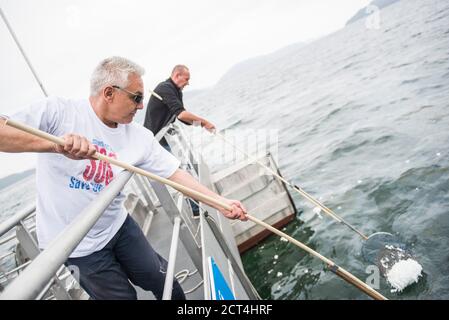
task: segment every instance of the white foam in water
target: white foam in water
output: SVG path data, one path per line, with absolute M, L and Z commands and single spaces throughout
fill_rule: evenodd
M 387 280 L 392 286 L 394 288 L 391 292 L 400 292 L 409 285 L 413 283 L 418 282 L 418 280 L 421 275 L 422 270 L 422 266 L 415 260 L 410 258 L 406 260 L 401 260 L 393 265 L 393 266 L 386 274 Z
M 322 217 L 320 213 L 321 213 L 321 208 L 319 207 L 315 207 L 313 210 L 314 213 L 321 219 L 322 219 Z

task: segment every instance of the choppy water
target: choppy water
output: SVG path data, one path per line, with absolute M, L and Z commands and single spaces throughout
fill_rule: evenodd
M 35 177 L 36 176 L 32 175 L 0 191 L 0 202 L 2 205 L 0 209 L 0 221 L 5 220 L 10 217 L 22 208 L 30 204 L 34 201 L 35 197 Z
M 424 278 L 401 293 L 391 293 L 388 285 L 382 279 L 379 291 L 391 299 L 449 299 L 449 151 L 449 1 L 399 1 L 380 12 L 380 29 L 367 29 L 363 19 L 335 33 L 305 46 L 299 45 L 240 64 L 226 75 L 211 89 L 186 96 L 186 104 L 193 111 L 215 122 L 219 127 L 237 130 L 250 129 L 279 129 L 279 163 L 282 173 L 368 235 L 377 231 L 391 232 L 398 235 L 412 247 L 425 272 Z M 245 269 L 264 299 L 366 299 L 365 295 L 326 270 L 321 262 L 288 243 L 280 241 L 278 237 L 272 237 L 243 256 Z M 363 280 L 369 275 L 364 272 L 367 265 L 360 256 L 361 238 L 325 215 L 322 220 L 314 214 L 310 205 L 294 192 L 295 203 L 301 211 L 296 220 L 285 229 L 287 233 L 328 257 Z
M 278 163 L 283 174 L 331 208 L 348 221 L 367 234 L 377 231 L 393 232 L 411 245 L 425 271 L 424 279 L 400 293 L 390 293 L 390 288 L 382 279 L 379 291 L 392 299 L 449 299 L 449 196 L 449 1 L 408 1 L 392 5 L 381 12 L 379 29 L 367 29 L 363 20 L 350 25 L 342 30 L 305 46 L 294 45 L 271 55 L 255 59 L 236 66 L 214 87 L 209 90 L 186 95 L 186 104 L 191 110 L 212 120 L 221 128 L 233 129 L 237 132 L 247 128 L 279 130 Z M 325 269 L 322 263 L 294 246 L 275 237 L 270 238 L 243 256 L 246 270 L 262 297 L 268 299 L 367 299 L 364 295 Z M 291 193 L 300 212 L 295 221 L 287 226 L 283 231 L 303 242 L 362 279 L 368 276 L 365 272 L 366 264 L 360 256 L 361 240 L 357 235 L 325 216 L 321 219 L 314 214 L 311 206 L 295 193 Z M 19 206 L 33 201 L 35 193 L 33 181 L 28 180 L 0 193 L 1 221 L 16 211 Z
M 17 213 L 22 209 L 30 205 L 32 205 L 35 200 L 35 195 L 36 191 L 34 174 L 0 191 L 0 223 Z M 0 261 L 0 270 L 10 270 L 15 267 L 15 260 L 11 255 L 9 258 L 5 258 Z M 9 252 L 15 250 L 15 244 L 12 240 L 0 246 L 0 256 Z M 16 231 L 12 230 L 5 235 L 5 237 L 13 234 Z

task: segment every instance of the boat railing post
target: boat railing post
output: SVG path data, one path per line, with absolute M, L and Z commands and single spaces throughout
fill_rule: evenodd
M 173 234 L 172 235 L 170 250 L 167 269 L 162 300 L 171 300 L 173 286 L 174 272 L 176 261 L 179 233 L 181 221 L 180 217 L 175 217 L 174 222 Z
M 25 230 L 22 232 L 28 232 L 29 236 L 24 236 L 27 240 L 23 239 L 24 244 L 23 247 L 29 245 L 30 250 L 36 250 L 37 244 L 33 245 L 32 241 L 34 240 L 29 231 L 26 227 L 24 222 L 34 215 L 35 209 L 35 205 L 33 204 L 26 207 L 2 223 L 0 225 L 0 237 L 5 235 L 16 227 L 16 233 L 3 237 L 0 241 L 0 245 L 10 242 L 15 240 L 21 242 L 18 236 L 18 231 L 20 234 L 20 230 Z M 7 279 L 2 283 L 3 287 L 7 283 L 12 280 L 13 275 L 28 265 L 22 264 L 11 270 L 3 270 L 3 268 L 0 268 L 0 280 Z M 1 256 L 0 259 L 1 260 L 12 255 L 17 255 L 16 251 L 13 251 Z
M 20 223 L 20 221 L 24 220 L 34 212 L 36 208 L 34 204 L 27 207 L 8 219 L 1 223 L 0 226 L 0 237 L 1 237 L 6 233 L 12 229 L 14 227 Z
M 195 175 L 198 175 L 199 166 L 199 162 L 200 158 L 199 157 L 194 150 L 192 144 L 188 141 L 187 136 L 183 128 L 175 123 L 176 124 L 172 124 L 173 128 L 175 129 L 178 134 L 172 137 L 172 139 L 175 139 L 177 143 L 183 151 L 183 155 L 184 159 L 186 159 L 188 163 L 195 172 Z
M 157 210 L 156 209 L 148 191 L 144 182 L 142 181 L 144 178 L 137 175 L 135 175 L 133 179 L 139 188 L 147 204 L 147 209 L 154 212 Z
M 175 202 L 166 185 L 155 181 L 151 181 L 151 184 L 160 202 L 172 224 L 174 224 L 175 217 L 182 217 L 184 218 Z M 187 225 L 183 224 L 180 229 L 179 236 L 193 263 L 200 273 L 202 274 L 202 264 L 201 249 L 197 244 L 191 232 L 189 231 Z M 183 198 L 181 200 L 185 198 L 181 195 L 179 196 Z
M 31 233 L 22 221 L 21 220 L 16 228 L 16 236 L 21 248 L 24 252 L 26 256 L 25 258 L 33 260 L 36 256 L 38 256 L 40 252 L 38 244 L 36 239 Z
M 192 149 L 193 147 L 188 141 L 185 134 L 179 126 L 173 123 L 170 127 L 177 131 L 176 135 L 165 134 L 165 138 L 172 148 L 179 151 L 179 155 L 187 166 L 187 170 L 198 177 L 199 181 L 204 185 L 215 190 L 208 167 L 201 159 L 201 155 L 195 156 Z M 234 237 L 225 239 L 221 231 L 210 224 L 209 218 L 206 217 L 206 221 L 207 227 L 211 229 L 221 249 L 229 267 L 229 274 L 235 274 L 240 284 L 246 292 L 246 296 L 251 299 L 261 299 L 245 274 L 242 267 L 240 257 L 237 250 L 231 250 L 228 245 L 227 241 L 235 242 Z M 180 213 L 185 222 L 182 226 L 181 231 L 181 238 L 183 233 L 183 229 L 189 229 L 190 224 L 189 221 L 190 217 L 183 215 L 183 210 L 175 205 L 174 201 L 166 186 L 153 182 L 153 189 L 156 193 L 162 205 L 173 223 L 177 213 Z M 184 238 L 182 241 L 198 270 L 203 274 L 204 286 L 206 287 L 207 278 L 203 271 L 204 268 L 209 269 L 204 264 L 204 255 L 201 245 L 192 249 L 192 242 L 185 239 L 188 233 L 184 231 Z M 222 218 L 218 211 L 206 205 L 209 214 L 218 219 L 216 220 L 221 222 Z M 227 219 L 223 219 L 224 225 L 222 226 L 232 237 L 232 230 Z M 179 200 L 181 204 L 183 199 L 187 198 L 180 194 Z M 173 281 L 167 277 L 166 281 Z M 230 281 L 234 285 L 234 278 Z M 192 232 L 190 236 L 195 237 Z
M 51 288 L 56 285 L 57 289 L 56 290 L 52 290 L 53 292 L 53 296 L 54 296 L 59 300 L 72 300 L 71 296 L 70 295 L 61 283 L 58 277 L 59 274 L 64 270 L 65 266 L 63 264 L 59 269 L 56 274 L 47 284 L 35 299 L 38 300 L 42 300 Z
M 169 130 L 170 126 L 167 126 L 163 128 L 155 135 L 155 139 L 160 142 L 160 140 L 164 137 L 168 130 Z

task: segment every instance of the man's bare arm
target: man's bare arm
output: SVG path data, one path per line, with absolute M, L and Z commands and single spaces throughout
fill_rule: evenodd
M 178 115 L 178 119 L 179 119 L 185 122 L 192 124 L 196 122 L 201 124 L 201 126 L 208 130 L 213 130 L 215 129 L 215 125 L 214 125 L 205 119 L 198 116 L 188 111 L 183 111 Z
M 96 152 L 95 147 L 84 137 L 73 134 L 64 135 L 65 145 L 61 146 L 49 141 L 9 126 L 5 124 L 5 119 L 0 118 L 0 151 L 14 153 L 28 152 L 51 153 L 60 153 L 73 160 L 92 159 L 92 157 Z
M 30 134 L 9 126 L 5 124 L 6 120 L 0 117 L 0 151 L 5 152 L 17 153 L 26 152 L 56 152 L 54 143 L 48 141 Z
M 178 169 L 169 179 L 182 185 L 194 190 L 225 203 L 232 207 L 232 211 L 226 210 L 211 203 L 206 203 L 209 205 L 219 210 L 222 214 L 228 218 L 233 219 L 239 219 L 243 221 L 247 220 L 246 214 L 246 210 L 240 202 L 236 200 L 232 200 L 224 198 L 210 190 L 206 187 L 201 184 L 194 178 L 190 174 L 183 170 Z

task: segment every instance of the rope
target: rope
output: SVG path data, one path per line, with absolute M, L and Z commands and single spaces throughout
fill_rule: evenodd
M 175 277 L 180 284 L 181 284 L 189 277 L 197 273 L 199 271 L 196 269 L 191 272 L 187 269 L 184 269 L 175 274 Z M 201 280 L 199 283 L 192 288 L 184 291 L 185 294 L 189 294 L 195 291 L 196 290 L 203 284 L 204 280 Z

